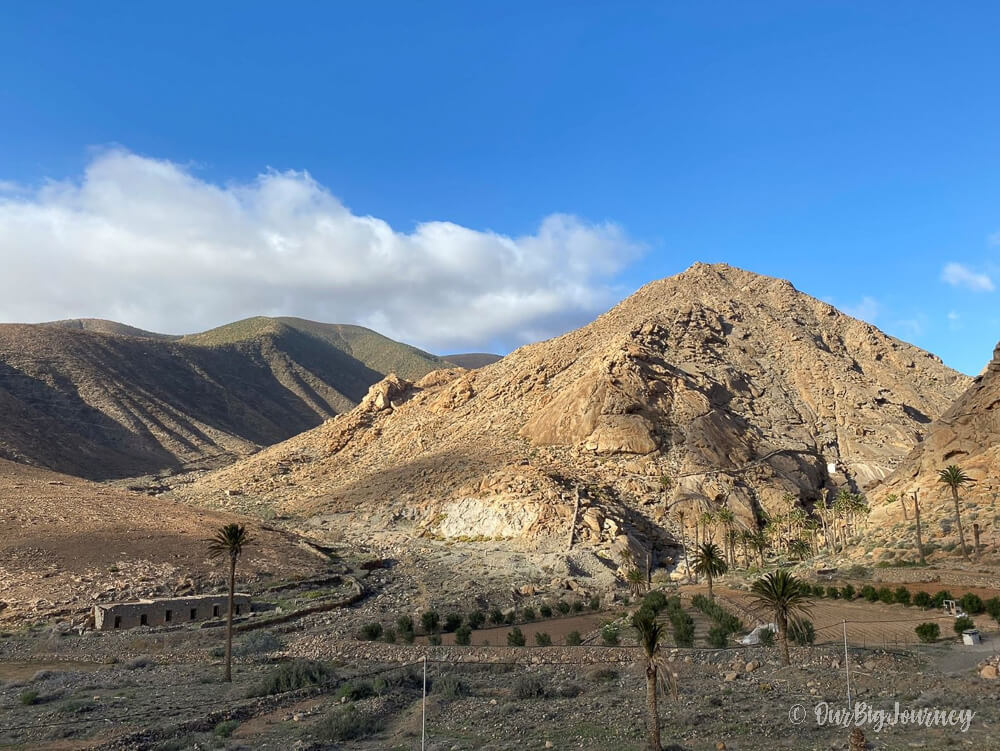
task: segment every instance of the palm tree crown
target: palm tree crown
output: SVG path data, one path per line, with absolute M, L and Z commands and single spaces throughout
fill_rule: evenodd
M 210 556 L 214 558 L 224 556 L 235 559 L 241 555 L 245 546 L 252 542 L 252 539 L 244 526 L 237 523 L 230 523 L 218 529 L 213 537 L 208 540 Z
M 785 570 L 779 569 L 755 581 L 751 588 L 751 592 L 754 596 L 754 605 L 767 609 L 774 613 L 782 648 L 784 665 L 790 663 L 787 641 L 788 622 L 796 620 L 809 613 L 811 595 L 806 593 L 801 581 Z
M 962 526 L 960 506 L 959 489 L 973 483 L 972 479 L 958 465 L 950 465 L 944 469 L 939 471 L 939 482 L 950 488 L 955 508 L 956 519 L 962 551 L 965 558 L 969 557 Z
M 700 545 L 695 555 L 694 561 L 696 573 L 706 576 L 708 587 L 709 598 L 713 600 L 713 578 L 725 574 L 729 569 L 724 555 L 718 545 L 709 541 Z

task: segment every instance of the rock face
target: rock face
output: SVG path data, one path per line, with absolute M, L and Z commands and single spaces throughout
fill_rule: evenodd
M 226 504 L 222 489 L 241 488 L 240 503 L 317 517 L 348 511 L 364 525 L 449 537 L 492 535 L 533 546 L 565 547 L 575 517 L 574 540 L 608 549 L 623 534 L 655 546 L 658 534 L 668 537 L 675 516 L 664 517 L 665 502 L 675 511 L 728 505 L 746 525 L 763 511 L 779 509 L 787 492 L 807 503 L 848 484 L 864 488 L 887 475 L 970 381 L 931 356 L 794 289 L 790 283 L 729 267 L 699 264 L 680 275 L 649 284 L 583 329 L 517 350 L 496 363 L 474 371 L 454 369 L 431 373 L 392 398 L 393 409 L 351 412 L 195 483 L 185 492 L 206 502 Z M 512 502 L 524 505 L 523 514 L 511 515 Z
M 322 324 L 296 319 L 253 318 L 189 337 L 168 337 L 106 321 L 82 320 L 35 325 L 1 325 L 0 335 L 0 457 L 101 480 L 208 466 L 216 467 L 320 424 L 325 419 L 356 407 L 368 388 L 392 371 L 412 380 L 446 365 L 445 361 L 359 327 Z
M 960 466 L 975 483 L 961 491 L 967 542 L 971 547 L 974 541 L 973 524 L 977 523 L 991 534 L 982 544 L 996 545 L 995 530 L 1000 528 L 1000 510 L 996 507 L 1000 492 L 1000 344 L 992 361 L 950 408 L 927 428 L 925 439 L 910 452 L 891 475 L 872 492 L 876 503 L 872 513 L 873 536 L 884 535 L 881 545 L 912 540 L 913 526 L 912 494 L 917 491 L 920 502 L 923 539 L 925 543 L 954 543 L 958 538 L 953 522 L 954 506 L 950 492 L 938 480 L 938 471 L 952 464 Z M 905 519 L 900 501 L 887 502 L 889 496 L 902 497 L 909 508 Z

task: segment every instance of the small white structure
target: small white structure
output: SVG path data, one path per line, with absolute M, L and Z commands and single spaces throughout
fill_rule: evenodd
M 946 613 L 956 618 L 964 617 L 967 614 L 965 612 L 956 600 L 943 600 L 943 607 Z
M 761 643 L 761 634 L 766 631 L 778 632 L 775 624 L 771 623 L 757 626 L 747 635 L 740 640 L 741 645 L 747 646 L 758 645 Z
M 981 637 L 979 631 L 976 629 L 969 629 L 962 632 L 963 644 L 971 646 L 976 645 L 981 643 Z
M 837 467 L 836 463 L 829 462 L 831 463 L 827 463 L 827 471 L 828 475 L 832 475 L 837 473 Z

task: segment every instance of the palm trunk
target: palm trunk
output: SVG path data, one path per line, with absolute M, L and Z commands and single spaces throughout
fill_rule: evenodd
M 232 681 L 231 669 L 232 657 L 232 642 L 234 607 L 235 584 L 236 556 L 231 556 L 230 567 L 229 588 L 226 639 L 225 662 L 225 674 L 224 679 L 227 683 Z
M 661 751 L 660 729 L 657 702 L 657 669 L 655 665 L 648 664 L 646 670 L 647 714 L 649 751 Z
M 790 656 L 787 631 L 788 628 L 787 619 L 783 616 L 779 614 L 777 617 L 778 635 L 781 648 L 783 665 L 790 665 Z
M 917 493 L 915 491 L 914 496 L 914 509 L 916 528 L 916 537 L 918 554 L 921 565 L 926 565 L 922 540 L 919 505 Z
M 711 573 L 706 573 L 707 582 L 708 588 L 708 596 L 709 600 L 714 601 L 713 588 L 713 578 Z
M 963 557 L 969 560 L 969 556 L 965 540 L 963 527 L 961 522 L 960 503 L 957 487 L 952 486 L 951 488 L 955 507 L 956 521 L 959 533 Z

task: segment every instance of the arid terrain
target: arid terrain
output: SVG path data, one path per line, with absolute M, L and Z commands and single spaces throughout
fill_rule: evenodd
M 475 354 L 437 358 L 362 329 L 259 317 L 194 336 L 173 337 L 89 319 L 0 328 L 0 404 L 7 405 L 1 439 L 0 490 L 0 749 L 414 749 L 461 749 L 646 749 L 647 685 L 632 615 L 651 611 L 663 629 L 662 665 L 677 678 L 677 698 L 659 697 L 664 744 L 671 749 L 847 749 L 849 728 L 815 720 L 815 706 L 853 703 L 975 712 L 967 727 L 864 726 L 869 749 L 999 748 L 1000 562 L 996 500 L 1000 364 L 969 380 L 935 358 L 777 280 L 726 266 L 697 264 L 682 274 L 652 283 L 582 329 L 496 358 Z M 97 603 L 226 591 L 226 562 L 211 558 L 206 539 L 230 520 L 247 524 L 252 539 L 239 559 L 236 582 L 253 606 L 236 620 L 234 682 L 222 681 L 224 620 L 95 632 L 89 611 Z M 755 580 L 785 571 L 804 583 L 812 634 L 795 639 L 787 667 L 778 646 L 740 641 L 775 617 L 749 591 Z M 954 500 L 937 473 L 950 463 L 969 473 L 958 502 L 969 540 L 977 524 L 980 542 L 965 559 L 956 543 Z M 713 606 L 694 549 L 711 539 L 729 571 L 716 573 Z M 954 599 L 972 619 L 983 642 L 966 646 L 958 632 L 971 627 L 944 609 Z M 917 554 L 913 491 L 919 492 L 925 561 Z

